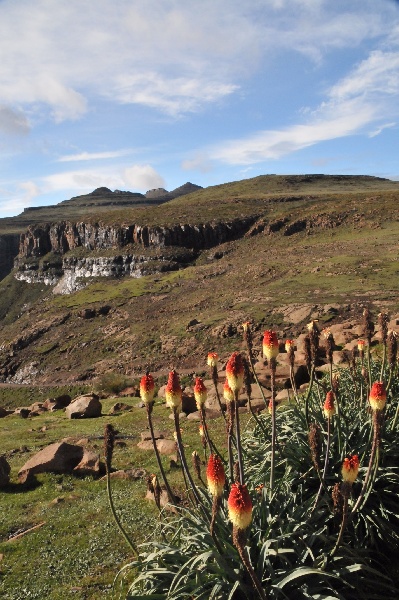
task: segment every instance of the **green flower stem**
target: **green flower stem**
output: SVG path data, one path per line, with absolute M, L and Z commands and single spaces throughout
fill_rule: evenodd
M 343 488 L 342 494 L 344 498 L 343 515 L 340 529 L 336 544 L 331 553 L 329 557 L 333 557 L 341 543 L 346 526 L 347 522 L 348 512 L 348 500 L 350 492 L 352 485 L 348 482 L 343 482 L 342 486 Z
M 166 488 L 169 501 L 173 504 L 175 502 L 174 495 L 171 489 L 166 476 L 159 453 L 156 442 L 154 434 L 152 419 L 152 414 L 153 404 L 146 404 L 147 411 L 147 415 L 150 432 L 154 450 L 158 465 Z
M 177 443 L 182 464 L 196 501 L 205 511 L 202 501 L 190 472 L 188 468 L 181 436 L 179 418 L 179 414 L 176 408 L 174 408 L 173 411 Z
M 368 485 L 373 469 L 378 469 L 378 464 L 376 460 L 375 464 L 375 458 L 377 453 L 377 460 L 379 459 L 379 453 L 377 450 L 379 445 L 380 429 L 380 411 L 374 411 L 373 416 L 373 424 L 374 430 L 373 441 L 371 450 L 369 463 L 367 471 L 360 494 L 352 510 L 350 515 L 350 519 L 352 519 L 354 515 L 360 507 L 367 490 L 368 490 Z M 373 479 L 371 479 L 371 484 L 373 483 Z
M 240 483 L 244 485 L 244 472 L 243 463 L 241 442 L 240 427 L 239 419 L 238 402 L 238 390 L 234 391 L 235 400 L 234 404 L 235 414 L 235 422 L 236 442 L 238 461 L 239 469 L 239 473 Z
M 319 489 L 317 493 L 315 501 L 309 516 L 311 516 L 316 508 L 322 491 L 323 487 L 325 488 L 325 481 L 327 472 L 329 455 L 331 435 L 331 420 L 328 416 L 327 423 L 327 440 L 325 458 L 323 472 L 321 477 L 321 481 Z
M 384 372 L 385 368 L 387 352 L 386 342 L 383 345 L 383 357 L 381 366 L 380 377 L 380 381 L 383 381 Z
M 255 588 L 261 600 L 267 600 L 267 595 L 260 582 L 251 564 L 245 545 L 245 531 L 238 529 L 234 527 L 233 532 L 233 536 L 234 542 L 239 554 L 241 560 L 243 564 L 251 578 Z
M 107 493 L 109 505 L 114 519 L 125 540 L 136 556 L 138 560 L 140 560 L 138 551 L 136 547 L 128 535 L 121 522 L 116 512 L 113 501 L 111 489 L 111 485 L 110 472 L 108 467 L 106 464 L 106 477 Z
M 234 421 L 235 410 L 232 402 L 228 402 L 228 413 L 229 417 L 227 423 L 227 444 L 228 450 L 229 470 L 230 480 L 232 484 L 234 481 L 234 471 L 233 448 L 232 449 Z
M 308 431 L 310 427 L 309 412 L 309 404 L 310 396 L 312 389 L 314 377 L 314 366 L 313 363 L 310 372 L 310 379 L 309 384 L 305 398 L 305 417 L 307 425 L 307 426 Z
M 271 449 L 271 455 L 270 478 L 270 483 L 269 498 L 272 498 L 274 488 L 275 468 L 276 441 L 276 430 L 275 407 L 275 381 L 276 365 L 276 361 L 273 357 L 270 361 L 271 381 L 271 422 L 272 426 Z
M 214 385 L 216 396 L 222 416 L 227 423 L 227 419 L 224 411 L 222 405 L 218 388 L 218 376 L 217 367 L 215 366 L 211 368 L 211 377 Z

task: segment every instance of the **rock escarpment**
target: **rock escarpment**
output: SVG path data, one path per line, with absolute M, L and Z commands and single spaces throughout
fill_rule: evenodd
M 177 224 L 169 227 L 155 226 L 142 226 L 138 224 L 124 225 L 104 225 L 100 223 L 73 223 L 68 221 L 29 227 L 25 233 L 21 234 L 19 250 L 19 256 L 27 258 L 44 256 L 50 252 L 62 254 L 79 247 L 89 250 L 117 248 L 122 248 L 129 244 L 137 244 L 144 247 L 160 247 L 175 246 L 199 250 L 209 248 L 244 235 L 257 218 L 252 216 L 227 222 L 214 222 L 202 224 Z
M 19 234 L 4 234 L 0 236 L 0 280 L 10 273 L 12 269 L 15 257 L 17 256 L 19 249 L 20 238 Z

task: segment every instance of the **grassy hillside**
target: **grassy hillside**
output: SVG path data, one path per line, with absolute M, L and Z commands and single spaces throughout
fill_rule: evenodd
M 141 213 L 158 223 L 186 221 L 228 218 L 242 214 L 257 214 L 260 225 L 257 233 L 203 252 L 185 269 L 140 278 L 88 280 L 86 288 L 69 296 L 53 296 L 51 289 L 43 285 L 29 286 L 10 277 L 1 283 L 0 304 L 1 325 L 0 334 L 5 347 L 0 351 L 2 360 L 9 351 L 9 345 L 32 332 L 34 340 L 25 347 L 16 350 L 13 359 L 21 366 L 37 363 L 37 381 L 44 383 L 63 383 L 91 379 L 108 370 L 139 374 L 147 367 L 157 370 L 171 367 L 192 369 L 213 346 L 226 350 L 233 348 L 239 338 L 238 328 L 244 320 L 252 320 L 261 327 L 271 326 L 279 328 L 281 336 L 297 334 L 301 331 L 309 315 L 319 316 L 321 320 L 332 319 L 328 306 L 335 303 L 342 308 L 336 317 L 358 315 L 365 305 L 394 312 L 399 311 L 398 284 L 399 187 L 397 183 L 371 178 L 310 178 L 266 176 L 198 192 Z M 83 319 L 80 312 L 87 308 L 97 309 L 104 305 L 112 307 L 107 316 L 98 314 L 94 319 Z M 290 318 L 290 308 L 304 302 L 309 309 L 302 322 Z M 268 234 L 267 225 L 279 221 L 286 223 L 277 231 Z M 46 322 L 55 322 L 54 326 L 36 337 L 37 330 L 42 330 L 43 314 Z

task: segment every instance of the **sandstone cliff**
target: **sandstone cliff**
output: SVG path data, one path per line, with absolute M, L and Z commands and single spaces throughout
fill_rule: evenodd
M 19 256 L 24 258 L 44 256 L 50 252 L 62 254 L 79 247 L 83 247 L 87 250 L 106 249 L 114 248 L 119 249 L 129 244 L 136 244 L 146 247 L 158 247 L 175 246 L 199 250 L 209 248 L 244 235 L 256 219 L 255 215 L 241 219 L 237 219 L 227 222 L 217 222 L 196 225 L 186 224 L 179 224 L 169 227 L 156 226 L 152 227 L 142 226 L 138 224 L 109 226 L 98 223 L 74 223 L 67 221 L 39 226 L 30 226 L 26 232 L 21 234 L 19 250 Z

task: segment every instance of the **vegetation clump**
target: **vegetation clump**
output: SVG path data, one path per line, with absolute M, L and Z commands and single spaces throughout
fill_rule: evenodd
M 208 489 L 194 481 L 186 460 L 179 421 L 181 389 L 177 372 L 171 371 L 166 391 L 167 403 L 173 412 L 177 447 L 186 483 L 186 502 L 180 503 L 168 494 L 173 513 L 160 509 L 160 524 L 152 539 L 137 547 L 138 556 L 119 572 L 115 582 L 120 583 L 132 571 L 136 575 L 125 598 L 152 598 L 176 600 L 182 598 L 238 600 L 256 598 L 303 600 L 311 598 L 345 600 L 396 597 L 397 590 L 387 568 L 389 554 L 399 542 L 399 520 L 396 509 L 399 490 L 399 401 L 399 381 L 396 358 L 392 354 L 392 334 L 381 328 L 383 361 L 373 360 L 369 345 L 360 340 L 350 359 L 350 366 L 336 370 L 332 362 L 322 378 L 316 376 L 316 366 L 323 338 L 326 342 L 326 354 L 331 357 L 330 347 L 333 342 L 329 331 L 320 332 L 316 321 L 311 321 L 305 342 L 306 358 L 310 381 L 305 390 L 296 390 L 293 377 L 292 402 L 278 407 L 273 383 L 278 369 L 279 345 L 274 331 L 266 331 L 263 343 L 264 355 L 271 371 L 272 393 L 268 410 L 259 415 L 254 412 L 247 430 L 241 433 L 238 406 L 238 392 L 244 384 L 246 362 L 255 378 L 251 330 L 248 322 L 244 324 L 245 353 L 234 352 L 227 363 L 225 388 L 227 400 L 227 452 L 217 448 L 208 431 L 205 440 L 211 452 L 207 468 Z M 295 358 L 293 340 L 286 342 L 291 366 Z M 366 315 L 363 329 L 369 342 L 370 318 Z M 201 405 L 202 427 L 206 429 L 206 409 Z

